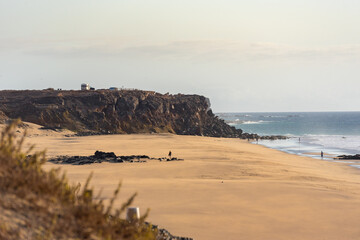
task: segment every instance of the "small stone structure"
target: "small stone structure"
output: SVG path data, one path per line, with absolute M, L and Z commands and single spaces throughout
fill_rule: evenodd
M 89 84 L 84 83 L 82 84 L 81 85 L 81 90 L 85 91 L 86 90 L 90 90 L 90 88 Z

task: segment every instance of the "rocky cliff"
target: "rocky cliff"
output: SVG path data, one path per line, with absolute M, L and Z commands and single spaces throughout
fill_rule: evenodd
M 0 123 L 4 123 L 8 118 L 1 110 L 0 113 Z
M 108 90 L 86 91 L 24 90 L 26 91 L 0 91 L 0 113 L 2 117 L 21 118 L 22 120 L 54 128 L 65 128 L 82 133 L 149 133 L 153 132 L 160 133 L 169 132 L 184 135 L 199 135 L 217 137 L 245 137 L 242 131 L 228 125 L 212 113 L 209 100 L 203 96 L 195 95 L 165 95 L 148 91 L 131 90 L 112 91 Z

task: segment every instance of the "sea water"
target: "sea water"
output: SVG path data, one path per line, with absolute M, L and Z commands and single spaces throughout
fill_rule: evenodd
M 321 158 L 320 153 L 322 150 L 325 154 L 323 159 L 330 160 L 339 155 L 346 154 L 355 154 L 360 153 L 360 112 L 258 112 L 254 113 L 218 113 L 217 115 L 231 125 L 248 133 L 255 133 L 261 136 L 268 135 L 283 135 L 289 138 L 286 140 L 259 140 L 258 144 L 290 153 L 318 158 Z M 360 167 L 359 161 L 348 161 L 347 163 L 354 165 L 354 167 Z

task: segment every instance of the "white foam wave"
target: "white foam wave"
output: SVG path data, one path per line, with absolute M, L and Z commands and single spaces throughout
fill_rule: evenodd
M 263 115 L 260 117 L 269 118 L 284 118 L 287 116 L 283 116 L 271 115 Z
M 268 123 L 271 121 L 265 121 L 261 120 L 259 121 L 244 121 L 240 124 L 257 124 Z
M 271 122 L 269 121 L 265 121 L 261 120 L 257 121 L 246 121 L 238 119 L 236 119 L 232 121 L 226 121 L 226 123 L 232 126 L 238 125 L 240 124 L 244 124 L 248 125 L 253 124 L 261 124 Z
M 344 135 L 315 135 L 310 134 L 302 136 L 302 141 L 308 142 L 310 144 L 314 144 L 323 146 L 325 148 L 334 148 L 350 150 L 354 152 L 360 152 L 360 136 Z
M 296 115 L 262 115 L 259 117 L 268 118 L 292 118 L 303 117 L 300 115 L 294 114 Z

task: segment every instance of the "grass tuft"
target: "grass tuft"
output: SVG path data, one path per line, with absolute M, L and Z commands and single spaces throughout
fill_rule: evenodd
M 60 169 L 53 169 L 49 171 L 44 171 L 41 166 L 46 162 L 45 151 L 34 152 L 32 146 L 24 152 L 23 145 L 26 133 L 20 137 L 16 137 L 16 128 L 22 122 L 15 120 L 2 131 L 0 139 L 0 212 L 6 212 L 7 214 L 0 215 L 0 239 L 110 239 L 156 239 L 157 231 L 145 223 L 148 212 L 136 222 L 129 222 L 119 216 L 133 203 L 136 193 L 118 209 L 112 209 L 120 191 L 121 183 L 117 187 L 112 198 L 107 206 L 99 198 L 99 194 L 95 199 L 92 188 L 88 187 L 92 177 L 91 173 L 82 188 L 78 185 L 71 185 L 65 174 L 61 174 Z

